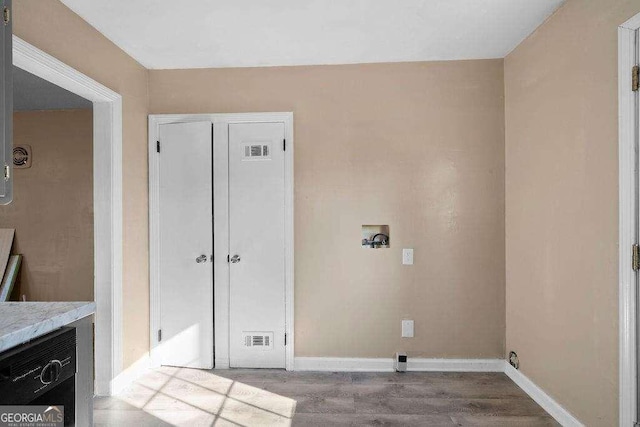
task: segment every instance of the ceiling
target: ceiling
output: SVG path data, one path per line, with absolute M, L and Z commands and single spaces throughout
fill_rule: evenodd
M 218 0 L 185 0 L 170 3 L 153 0 L 61 0 L 71 9 L 147 68 L 159 69 L 365 63 L 494 58 L 503 58 L 561 5 L 564 0 Z
M 14 66 L 13 69 L 13 97 L 14 111 L 49 110 L 78 109 L 93 108 L 92 102 L 85 99 L 45 80 L 19 68 Z

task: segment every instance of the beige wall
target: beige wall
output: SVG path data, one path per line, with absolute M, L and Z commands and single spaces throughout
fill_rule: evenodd
M 414 355 L 440 357 L 496 357 L 504 353 L 503 149 L 502 60 L 485 61 L 286 68 L 187 72 L 197 80 L 182 81 L 183 72 L 153 72 L 154 112 L 191 112 L 292 111 L 296 112 L 296 174 L 297 326 L 299 355 L 389 356 L 396 349 L 407 349 Z M 148 268 L 146 122 L 148 72 L 57 0 L 23 0 L 14 3 L 15 34 L 123 95 L 124 112 L 124 359 L 126 367 L 148 351 Z M 391 226 L 392 250 L 375 252 L 359 248 L 361 223 L 387 223 Z M 416 339 L 404 341 L 399 338 L 399 321 L 407 316 L 416 319 Z M 416 266 L 400 266 L 400 250 L 404 245 L 416 248 Z M 326 312 L 339 313 L 327 320 Z M 388 338 L 368 339 L 366 334 Z
M 618 326 L 617 241 L 618 227 L 617 102 L 617 27 L 640 10 L 640 2 L 628 0 L 569 1 L 505 60 L 506 112 L 506 261 L 507 297 L 507 350 L 518 351 L 522 372 L 589 426 L 617 426 L 618 410 Z
M 14 0 L 14 33 L 23 39 L 122 95 L 123 99 L 123 180 L 124 232 L 123 317 L 124 363 L 126 367 L 144 355 L 149 349 L 148 314 L 148 263 L 147 152 L 146 148 L 148 95 L 147 91 L 148 71 L 57 0 Z
M 33 160 L 31 168 L 14 170 L 15 197 L 12 204 L 2 207 L 0 218 L 0 228 L 16 228 L 13 252 L 23 254 L 20 281 L 20 295 L 25 294 L 30 301 L 93 301 L 94 260 L 93 255 L 93 128 L 92 110 L 81 110 L 20 112 L 14 114 L 14 145 L 29 144 L 33 151 Z
M 391 357 L 396 350 L 408 350 L 411 356 L 438 357 L 501 357 L 504 353 L 504 148 L 503 60 L 241 69 L 150 71 L 150 109 L 152 113 L 208 113 L 268 111 L 294 111 L 295 134 L 295 266 L 296 356 Z M 391 249 L 372 250 L 360 248 L 362 224 L 389 224 Z M 400 338 L 400 323 L 403 318 L 415 319 L 415 339 Z M 415 266 L 401 266 L 401 248 L 415 247 Z

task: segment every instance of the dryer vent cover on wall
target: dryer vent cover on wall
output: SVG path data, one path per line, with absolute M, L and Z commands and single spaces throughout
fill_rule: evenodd
M 25 169 L 31 167 L 32 159 L 32 151 L 31 146 L 27 145 L 19 145 L 13 147 L 13 164 L 14 168 L 19 169 Z

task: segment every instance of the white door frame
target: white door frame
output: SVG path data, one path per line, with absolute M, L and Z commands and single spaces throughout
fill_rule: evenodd
M 13 40 L 13 65 L 93 102 L 93 183 L 94 231 L 94 298 L 96 303 L 95 326 L 95 394 L 100 395 L 110 395 L 118 391 L 118 375 L 122 370 L 122 162 L 122 100 L 120 95 L 14 35 Z
M 159 200 L 158 193 L 159 171 L 156 147 L 160 124 L 180 123 L 198 121 L 211 121 L 214 126 L 214 163 L 213 167 L 214 191 L 214 315 L 215 368 L 229 368 L 229 265 L 226 258 L 229 253 L 228 216 L 229 209 L 228 186 L 228 154 L 227 143 L 221 144 L 215 141 L 228 141 L 228 123 L 274 122 L 283 122 L 285 126 L 286 149 L 285 154 L 285 243 L 286 247 L 285 274 L 285 298 L 287 345 L 285 350 L 287 370 L 294 370 L 294 218 L 293 214 L 294 178 L 294 158 L 293 113 L 289 112 L 271 113 L 199 114 L 166 114 L 149 116 L 149 210 L 150 242 L 150 355 L 152 366 L 160 366 L 157 332 L 160 322 L 159 249 L 158 245 L 159 221 Z
M 618 32 L 618 46 L 619 126 L 619 421 L 620 427 L 632 427 L 637 418 L 637 376 L 636 283 L 636 273 L 633 272 L 631 251 L 638 232 L 635 205 L 637 186 L 635 171 L 637 154 L 635 148 L 638 135 L 638 112 L 636 108 L 636 94 L 631 91 L 632 67 L 638 63 L 636 40 L 636 30 L 640 29 L 640 13 L 619 27 Z

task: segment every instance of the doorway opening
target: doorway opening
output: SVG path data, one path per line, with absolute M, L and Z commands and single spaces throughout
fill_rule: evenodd
M 13 157 L 14 201 L 1 209 L 0 228 L 15 229 L 13 249 L 22 257 L 19 279 L 9 299 L 16 301 L 94 301 L 93 188 L 93 103 L 19 68 L 13 66 Z
M 13 35 L 13 64 L 21 70 L 89 101 L 92 105 L 93 173 L 93 259 L 93 295 L 96 303 L 95 326 L 95 394 L 100 395 L 116 394 L 126 384 L 126 380 L 118 377 L 122 370 L 122 163 L 122 101 L 120 95 L 17 37 Z

